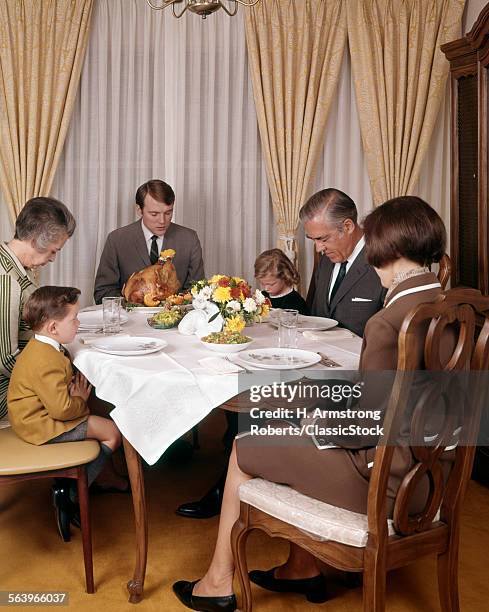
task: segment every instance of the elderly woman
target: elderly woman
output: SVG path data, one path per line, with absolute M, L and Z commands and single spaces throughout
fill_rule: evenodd
M 0 423 L 6 423 L 7 408 L 6 395 L 11 373 L 17 357 L 26 344 L 32 334 L 22 319 L 22 312 L 25 301 L 36 288 L 30 272 L 53 261 L 67 240 L 74 233 L 76 225 L 74 217 L 64 204 L 52 198 L 44 197 L 36 197 L 27 202 L 16 220 L 14 237 L 9 243 L 0 243 L 0 303 L 2 324 L 0 328 Z
M 203 578 L 196 582 L 181 581 L 174 584 L 174 592 L 184 605 L 193 610 L 230 612 L 236 609 L 236 599 L 233 593 L 234 567 L 230 541 L 231 529 L 239 514 L 239 486 L 250 478 L 257 477 L 289 485 L 304 494 L 322 501 L 357 512 L 366 513 L 370 467 L 375 448 L 359 449 L 348 445 L 345 441 L 330 440 L 341 448 L 321 449 L 308 437 L 298 446 L 295 439 L 284 435 L 278 444 L 276 435 L 268 446 L 261 436 L 259 444 L 250 435 L 237 438 L 230 459 L 217 540 L 211 564 Z M 442 220 L 430 206 L 418 198 L 405 196 L 388 201 L 367 216 L 364 223 L 367 261 L 376 269 L 383 286 L 388 289 L 383 309 L 370 318 L 366 326 L 360 360 L 360 370 L 395 370 L 397 366 L 399 329 L 407 313 L 418 304 L 435 301 L 441 291 L 440 283 L 427 266 L 440 260 L 445 250 L 446 233 Z M 293 545 L 286 564 L 272 570 L 250 572 L 252 581 L 272 591 L 303 593 L 309 601 L 320 602 L 326 599 L 324 580 L 313 556 Z M 391 473 L 388 490 L 390 513 L 402 477 L 411 467 L 409 454 L 400 448 L 396 467 Z M 419 368 L 423 366 L 421 354 Z

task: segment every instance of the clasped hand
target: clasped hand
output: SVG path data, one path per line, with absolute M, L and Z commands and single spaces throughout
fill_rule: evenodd
M 78 372 L 73 377 L 69 387 L 70 396 L 78 396 L 82 398 L 86 403 L 93 387 L 82 373 Z

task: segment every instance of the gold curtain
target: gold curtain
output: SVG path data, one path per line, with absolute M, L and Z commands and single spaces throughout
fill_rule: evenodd
M 409 194 L 414 188 L 433 130 L 445 91 L 449 65 L 439 48 L 442 44 L 459 37 L 463 10 L 465 0 L 347 0 L 348 35 L 358 111 L 363 143 L 374 202 L 377 205 L 393 197 Z
M 346 13 L 343 0 L 266 0 L 245 11 L 246 35 L 249 63 L 261 140 L 274 213 L 279 235 L 279 245 L 293 260 L 297 249 L 295 238 L 299 210 L 307 198 L 311 181 L 324 140 L 325 127 L 330 105 L 335 93 L 346 41 Z
M 0 9 L 0 182 L 13 220 L 30 197 L 49 194 L 68 128 L 88 38 L 89 26 L 93 0 L 1 0 Z

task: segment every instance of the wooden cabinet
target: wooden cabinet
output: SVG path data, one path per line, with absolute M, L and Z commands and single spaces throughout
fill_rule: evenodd
M 488 97 L 489 43 L 489 3 L 483 10 L 470 32 L 462 38 L 441 46 L 450 64 L 452 103 L 451 225 L 451 243 L 450 254 L 452 261 L 452 287 L 460 285 L 479 289 L 485 294 L 489 293 L 488 199 Z
M 462 38 L 441 47 L 450 63 L 452 112 L 451 139 L 451 244 L 450 253 L 452 262 L 451 287 L 461 285 L 480 289 L 485 294 L 489 294 L 488 199 L 488 161 L 489 47 L 489 4 L 487 4 L 470 32 Z M 473 478 L 489 486 L 489 411 L 485 410 L 482 416 L 481 433 L 474 463 Z

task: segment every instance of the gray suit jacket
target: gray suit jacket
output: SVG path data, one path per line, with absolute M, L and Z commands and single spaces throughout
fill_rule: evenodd
M 150 265 L 150 259 L 140 220 L 136 222 L 115 230 L 109 234 L 100 260 L 95 280 L 94 297 L 96 303 L 101 303 L 103 297 L 116 296 L 121 295 L 123 285 L 132 274 Z M 172 248 L 177 252 L 173 261 L 178 278 L 183 288 L 187 289 L 192 281 L 201 279 L 205 276 L 200 242 L 197 233 L 193 230 L 171 222 L 164 236 L 162 249 Z
M 365 249 L 362 249 L 351 266 L 331 302 L 328 302 L 329 287 L 334 265 L 325 254 L 321 256 L 316 272 L 315 280 L 316 286 L 312 308 L 312 315 L 336 319 L 342 327 L 348 328 L 359 336 L 363 336 L 365 326 L 368 319 L 382 308 L 386 291 L 381 285 L 379 277 L 375 271 L 365 260 Z M 353 301 L 354 298 L 362 298 L 370 301 Z

